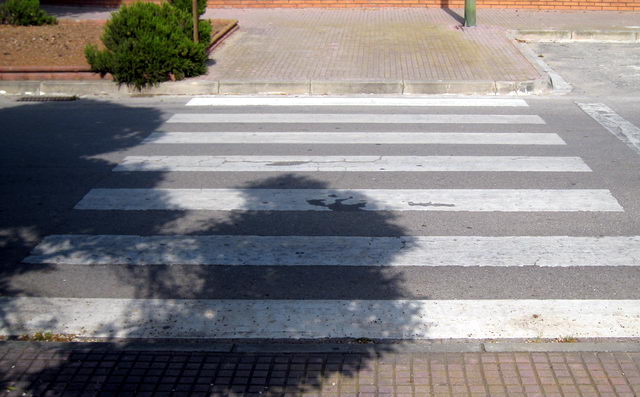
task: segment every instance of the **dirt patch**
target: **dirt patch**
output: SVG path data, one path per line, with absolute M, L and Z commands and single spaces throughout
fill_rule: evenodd
M 84 47 L 88 44 L 99 44 L 104 25 L 93 21 L 76 21 L 62 20 L 56 25 L 34 26 L 10 26 L 4 25 L 0 26 L 0 66 L 89 66 L 84 56 Z
M 0 66 L 27 66 L 31 67 L 42 66 L 80 66 L 89 67 L 84 55 L 84 49 L 87 44 L 94 44 L 101 45 L 100 37 L 103 33 L 104 21 L 86 21 L 60 20 L 58 25 L 32 26 L 16 26 L 0 25 Z M 229 25 L 230 20 L 220 19 L 211 20 L 214 35 Z

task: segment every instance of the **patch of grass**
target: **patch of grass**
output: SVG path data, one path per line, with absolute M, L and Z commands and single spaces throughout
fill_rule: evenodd
M 539 337 L 537 337 L 533 339 L 529 339 L 524 342 L 527 343 L 545 343 L 549 342 L 558 343 L 577 343 L 578 339 L 572 336 L 563 336 L 565 337 L 561 337 L 553 339 L 546 339 Z
M 572 336 L 567 336 L 563 337 L 557 338 L 554 340 L 559 343 L 574 343 L 578 342 L 578 339 Z
M 27 341 L 50 342 L 70 342 L 75 341 L 76 335 L 70 334 L 55 334 L 51 332 L 36 332 L 32 335 L 25 334 L 17 338 L 22 341 Z

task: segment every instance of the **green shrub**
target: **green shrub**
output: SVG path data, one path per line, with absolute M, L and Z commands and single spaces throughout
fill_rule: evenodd
M 192 0 L 171 0 L 171 3 L 176 7 L 182 9 L 186 11 L 191 15 L 192 13 Z M 202 15 L 206 10 L 207 0 L 198 0 L 198 11 L 199 15 Z
M 19 25 L 35 25 L 56 24 L 58 20 L 53 16 L 48 15 L 45 11 L 41 9 L 39 0 L 7 0 L 4 4 L 0 4 L 0 23 L 4 24 Z
M 100 51 L 96 46 L 90 45 L 85 48 L 85 55 L 94 72 L 111 73 L 117 82 L 124 83 L 140 88 L 174 78 L 178 80 L 206 73 L 206 62 L 208 57 L 206 49 L 211 39 L 211 25 L 206 21 L 200 21 L 200 42 L 196 43 L 192 41 L 193 31 L 191 15 L 166 3 L 161 5 L 142 2 L 137 2 L 127 6 L 122 6 L 107 23 L 102 38 L 105 49 Z

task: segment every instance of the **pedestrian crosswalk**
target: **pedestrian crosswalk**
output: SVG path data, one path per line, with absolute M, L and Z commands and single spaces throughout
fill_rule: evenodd
M 0 325 L 0 331 L 49 329 L 55 332 L 92 336 L 184 338 L 258 338 L 293 339 L 352 338 L 397 339 L 608 337 L 640 337 L 640 301 L 625 299 L 550 299 L 521 296 L 510 299 L 414 299 L 401 280 L 384 274 L 387 268 L 427 272 L 449 267 L 461 275 L 471 267 L 498 268 L 505 272 L 543 267 L 551 272 L 585 267 L 624 268 L 640 266 L 640 236 L 569 235 L 556 232 L 551 223 L 546 235 L 487 235 L 480 226 L 468 227 L 468 235 L 418 234 L 393 223 L 398 213 L 412 214 L 426 220 L 433 211 L 451 217 L 451 223 L 468 213 L 493 223 L 499 213 L 514 214 L 525 224 L 528 216 L 546 214 L 568 222 L 580 222 L 579 215 L 606 217 L 624 213 L 625 209 L 606 186 L 558 187 L 526 185 L 533 173 L 547 175 L 549 180 L 568 175 L 576 180 L 593 174 L 592 168 L 522 99 L 310 98 L 306 100 L 203 97 L 190 100 L 187 108 L 172 115 L 163 126 L 170 131 L 153 131 L 141 144 L 140 154 L 124 156 L 111 175 L 114 181 L 133 175 L 127 182 L 133 186 L 95 186 L 76 204 L 74 211 L 88 217 L 111 213 L 115 219 L 126 219 L 131 214 L 150 219 L 171 213 L 174 225 L 185 213 L 196 212 L 215 223 L 213 214 L 224 213 L 240 233 L 234 234 L 209 223 L 205 233 L 172 233 L 160 228 L 141 229 L 136 233 L 63 233 L 46 236 L 23 262 L 28 265 L 136 268 L 189 265 L 195 291 L 207 295 L 208 282 L 227 268 L 265 270 L 265 279 L 297 273 L 291 284 L 311 285 L 340 277 L 346 268 L 374 282 L 333 295 L 351 296 L 355 299 L 330 299 L 332 286 L 326 284 L 327 298 L 292 296 L 287 299 L 195 299 L 170 290 L 171 298 L 143 297 L 5 297 L 0 300 L 25 314 L 10 324 Z M 296 235 L 292 224 L 330 222 L 349 213 L 371 228 L 393 227 L 394 235 L 352 235 L 336 226 L 332 234 Z M 392 189 L 379 187 L 376 176 L 406 174 L 421 176 L 436 173 L 442 177 L 438 187 L 411 183 Z M 361 176 L 367 188 L 332 187 L 323 179 L 325 174 Z M 202 175 L 221 179 L 240 173 L 250 177 L 252 184 L 213 188 Z M 447 175 L 487 173 L 493 177 L 476 181 L 474 187 L 448 186 Z M 251 229 L 256 222 L 272 222 L 277 233 L 262 236 Z M 134 185 L 158 174 L 167 176 L 168 186 Z M 395 288 L 385 299 L 361 299 L 379 288 Z M 325 153 L 337 144 L 345 155 L 308 154 L 311 149 L 325 146 Z M 304 277 L 305 269 L 319 268 L 328 276 L 322 281 Z M 513 177 L 512 187 L 496 189 L 492 180 Z M 211 154 L 192 154 L 191 144 L 203 145 Z M 466 145 L 466 155 L 452 155 L 451 145 Z M 290 185 L 292 174 L 305 182 L 305 186 Z M 326 124 L 342 126 L 344 130 L 321 131 Z M 364 145 L 376 145 L 364 156 L 359 149 Z M 494 146 L 501 149 L 501 155 L 482 151 Z M 199 187 L 184 187 L 179 181 L 188 179 Z M 419 153 L 429 145 L 430 155 Z M 406 129 L 419 124 L 420 131 Z M 174 280 L 161 280 L 164 287 Z M 246 278 L 247 286 L 257 280 Z

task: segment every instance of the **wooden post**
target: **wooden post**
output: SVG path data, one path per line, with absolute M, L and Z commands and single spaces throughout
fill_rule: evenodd
M 198 25 L 199 21 L 198 6 L 198 0 L 193 0 L 192 6 L 193 26 L 193 41 L 196 43 L 200 42 L 199 41 L 199 32 Z

